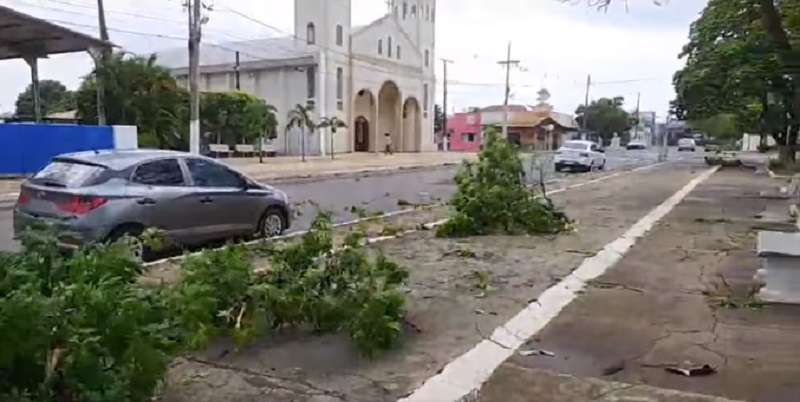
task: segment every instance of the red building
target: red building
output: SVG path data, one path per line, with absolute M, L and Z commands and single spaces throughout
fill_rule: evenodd
M 468 112 L 460 112 L 448 117 L 447 124 L 447 128 L 449 135 L 449 150 L 453 151 L 476 152 L 480 150 L 482 138 L 482 130 L 481 113 L 479 109 L 474 109 Z M 445 140 L 445 149 L 447 149 L 447 140 Z
M 549 105 L 542 103 L 536 106 L 526 105 L 509 105 L 507 119 L 509 140 L 520 145 L 523 149 L 534 150 L 547 150 L 556 149 L 566 137 L 568 131 L 577 129 L 574 119 L 571 115 L 555 112 Z M 449 143 L 446 137 L 440 149 L 453 151 L 476 152 L 480 150 L 482 142 L 482 132 L 485 126 L 497 127 L 498 131 L 502 122 L 503 106 L 491 106 L 480 109 L 474 108 L 467 112 L 456 113 L 448 118 Z

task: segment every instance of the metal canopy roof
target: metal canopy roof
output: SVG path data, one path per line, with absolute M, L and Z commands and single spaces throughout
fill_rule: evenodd
M 86 51 L 92 47 L 112 47 L 112 44 L 93 37 L 14 10 L 4 6 L 0 6 L 0 60 L 14 59 L 28 57 L 45 57 L 51 54 L 56 54 Z

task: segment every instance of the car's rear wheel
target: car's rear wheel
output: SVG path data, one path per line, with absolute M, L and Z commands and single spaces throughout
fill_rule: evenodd
M 152 258 L 152 251 L 145 243 L 142 237 L 144 232 L 144 228 L 137 225 L 121 225 L 113 230 L 109 237 L 109 244 L 125 238 L 131 249 L 131 254 L 134 260 L 140 263 L 150 261 Z
M 272 207 L 265 211 L 260 220 L 258 228 L 258 235 L 263 238 L 269 238 L 279 236 L 283 234 L 287 225 L 285 214 L 278 208 Z

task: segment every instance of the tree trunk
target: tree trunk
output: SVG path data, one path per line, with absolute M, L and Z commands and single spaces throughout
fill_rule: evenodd
M 787 72 L 793 83 L 793 116 L 800 116 L 800 73 L 793 66 L 792 54 L 793 50 L 782 21 L 781 16 L 774 0 L 759 0 L 759 7 L 761 15 L 761 22 L 769 38 L 773 43 L 778 51 L 778 57 L 784 69 L 789 68 Z M 797 140 L 797 130 L 793 126 L 786 135 L 788 140 L 778 144 L 780 161 L 784 163 L 792 163 L 795 159 L 795 148 Z
M 304 162 L 306 161 L 305 156 L 305 137 L 306 135 L 305 130 L 301 130 L 300 132 L 301 138 L 301 161 Z
M 333 161 L 334 157 L 334 140 L 335 130 L 332 130 L 329 135 L 330 139 L 330 150 L 331 158 Z

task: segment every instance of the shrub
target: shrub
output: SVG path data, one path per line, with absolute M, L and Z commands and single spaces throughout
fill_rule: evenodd
M 148 400 L 161 381 L 178 346 L 170 331 L 172 327 L 163 287 L 142 288 L 135 281 L 142 268 L 130 258 L 129 248 L 123 243 L 106 246 L 89 246 L 78 251 L 73 258 L 67 259 L 60 254 L 54 238 L 44 233 L 32 233 L 24 241 L 25 253 L 7 254 L 0 258 L 0 331 L 3 335 L 3 346 L 0 350 L 0 399 L 7 401 L 49 402 L 54 401 L 101 401 L 138 402 Z
M 152 286 L 139 283 L 142 267 L 133 260 L 125 240 L 111 245 L 86 245 L 67 258 L 58 250 L 55 238 L 44 231 L 31 231 L 25 236 L 23 253 L 0 253 L 0 329 L 4 343 L 0 351 L 0 400 L 14 402 L 149 402 L 161 385 L 170 361 L 181 353 L 206 346 L 215 336 L 231 336 L 239 346 L 282 326 L 309 326 L 318 331 L 346 331 L 364 354 L 370 357 L 394 344 L 401 332 L 405 298 L 400 289 L 408 273 L 385 256 L 370 257 L 362 247 L 364 234 L 356 230 L 347 237 L 344 247 L 334 248 L 330 214 L 320 212 L 310 231 L 295 243 L 265 243 L 262 252 L 267 255 L 271 266 L 261 271 L 253 271 L 254 253 L 241 245 L 232 245 L 186 257 L 178 284 Z
M 241 246 L 231 246 L 221 249 L 204 251 L 198 255 L 188 257 L 183 266 L 183 273 L 173 304 L 187 343 L 192 348 L 202 347 L 215 336 L 231 335 L 238 347 L 271 330 L 282 327 L 307 325 L 317 332 L 348 331 L 358 348 L 367 356 L 373 356 L 378 352 L 391 346 L 400 334 L 400 324 L 404 314 L 404 294 L 397 289 L 407 278 L 407 272 L 383 255 L 371 260 L 362 246 L 363 232 L 353 231 L 345 240 L 343 247 L 337 248 L 333 245 L 331 215 L 323 211 L 315 219 L 310 230 L 298 241 L 290 243 L 267 243 L 260 252 L 268 257 L 269 267 L 259 272 L 254 272 L 247 251 Z
M 539 197 L 524 183 L 524 170 L 516 148 L 505 139 L 500 137 L 493 131 L 488 131 L 484 149 L 479 153 L 477 162 L 466 161 L 455 177 L 457 191 L 450 202 L 455 212 L 450 219 L 437 229 L 437 235 L 444 237 L 461 237 L 494 233 L 521 234 L 555 233 L 569 228 L 570 222 L 563 212 L 556 210 L 544 193 Z

